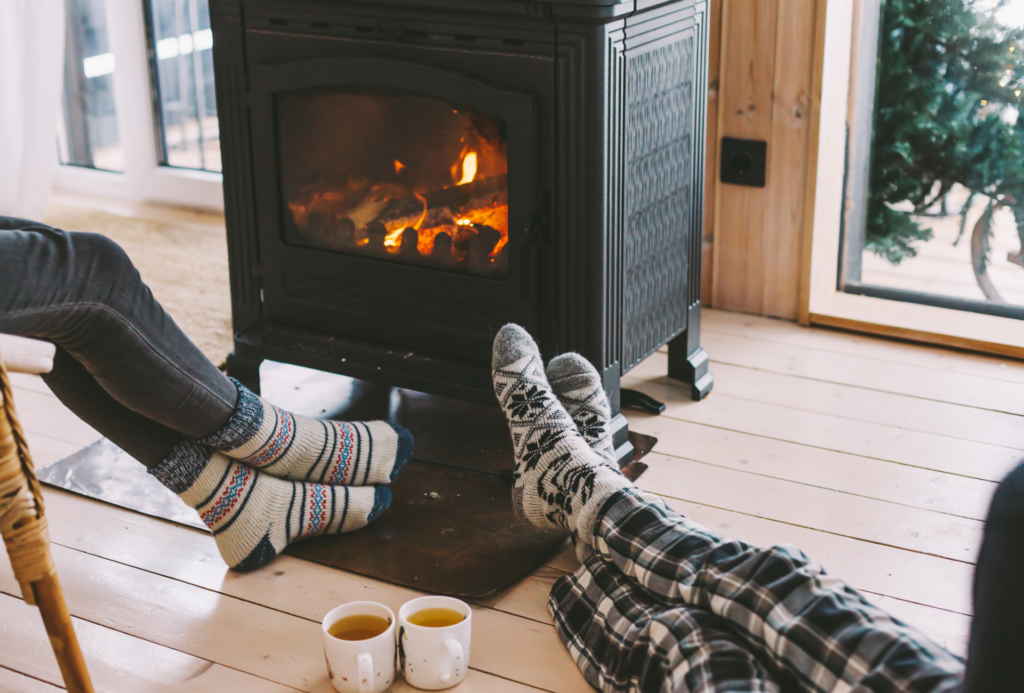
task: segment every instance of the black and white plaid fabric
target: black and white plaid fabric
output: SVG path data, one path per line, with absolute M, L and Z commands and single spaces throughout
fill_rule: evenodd
M 557 630 L 590 683 L 604 691 L 676 692 L 762 691 L 946 693 L 962 690 L 963 661 L 865 600 L 857 591 L 829 575 L 794 547 L 761 548 L 721 538 L 700 525 L 675 513 L 658 498 L 629 488 L 610 498 L 599 515 L 595 550 L 580 570 L 557 581 L 549 602 Z
M 602 691 L 620 691 L 718 693 L 778 693 L 781 689 L 743 642 L 723 621 L 709 612 L 686 606 L 666 606 L 647 595 L 611 564 L 591 552 L 579 570 L 559 580 L 552 591 L 549 604 L 558 632 L 589 683 Z

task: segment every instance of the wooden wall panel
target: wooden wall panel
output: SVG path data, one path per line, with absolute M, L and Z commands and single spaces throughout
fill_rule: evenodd
M 779 5 L 776 39 L 772 133 L 770 138 L 767 178 L 770 183 L 764 226 L 764 298 L 761 312 L 767 315 L 795 319 L 798 315 L 804 205 L 808 159 L 809 112 L 815 25 L 815 3 L 807 0 L 782 0 Z
M 708 129 L 708 152 L 715 156 L 709 164 L 707 185 L 716 202 L 706 220 L 706 240 L 710 240 L 710 291 L 705 290 L 704 303 L 723 308 L 793 319 L 797 319 L 803 261 L 805 197 L 809 158 L 815 37 L 820 30 L 819 6 L 824 7 L 824 0 L 720 0 L 721 35 L 717 68 L 718 89 L 709 93 L 709 115 L 714 105 L 718 111 L 716 127 Z M 769 146 L 765 188 L 754 188 L 718 182 L 719 143 L 722 136 L 764 140 Z
M 723 0 L 721 33 L 718 136 L 769 141 L 772 131 L 772 98 L 778 0 Z M 716 195 L 713 288 L 713 305 L 756 313 L 762 312 L 764 279 L 763 244 L 763 220 L 766 208 L 767 189 L 720 184 L 716 179 Z

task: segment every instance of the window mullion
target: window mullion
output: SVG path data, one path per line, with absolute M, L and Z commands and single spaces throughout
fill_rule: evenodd
M 125 154 L 125 180 L 134 198 L 143 199 L 151 196 L 150 190 L 158 164 L 156 152 L 157 144 L 153 118 L 148 56 L 143 8 L 140 0 L 106 0 L 111 49 L 115 57 L 114 94 L 119 126 Z

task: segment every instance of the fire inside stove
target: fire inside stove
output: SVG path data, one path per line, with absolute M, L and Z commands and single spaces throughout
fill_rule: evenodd
M 397 90 L 359 87 L 289 92 L 278 97 L 276 103 L 285 239 L 288 243 L 349 253 L 365 257 L 499 279 L 506 277 L 508 232 L 507 154 L 504 122 L 498 118 L 439 99 Z

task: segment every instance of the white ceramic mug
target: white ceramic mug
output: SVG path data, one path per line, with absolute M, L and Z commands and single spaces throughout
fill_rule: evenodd
M 407 682 L 414 687 L 426 690 L 439 690 L 457 685 L 463 681 L 468 671 L 471 651 L 471 631 L 472 611 L 466 603 L 452 597 L 428 596 L 412 600 L 403 605 L 399 612 L 399 653 L 402 671 Z M 438 628 L 426 627 L 409 623 L 409 617 L 423 610 L 435 608 L 451 609 L 463 615 L 464 619 L 457 624 Z
M 329 676 L 336 691 L 340 693 L 381 693 L 394 683 L 396 667 L 396 620 L 392 611 L 386 606 L 374 602 L 362 601 L 349 603 L 335 608 L 324 617 L 322 624 L 325 654 Z M 389 623 L 388 629 L 375 637 L 364 640 L 350 641 L 337 638 L 329 634 L 329 627 L 343 618 L 355 615 L 373 615 L 386 619 Z

